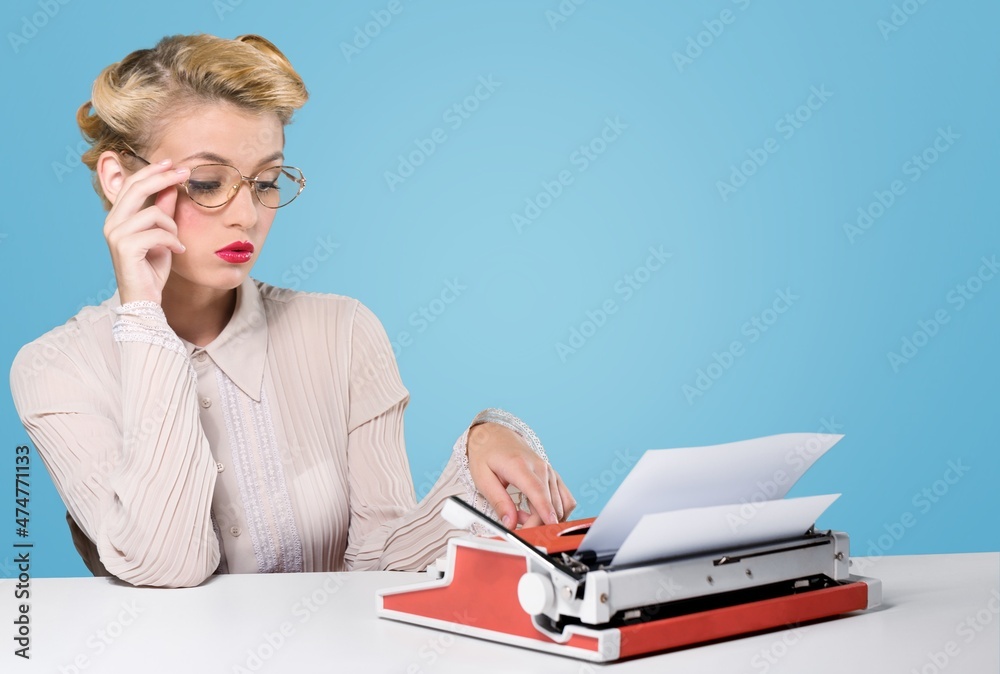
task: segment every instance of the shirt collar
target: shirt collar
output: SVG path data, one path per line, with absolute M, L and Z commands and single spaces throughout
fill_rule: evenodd
M 220 369 L 247 395 L 255 401 L 260 402 L 268 341 L 267 325 L 263 302 L 255 282 L 248 276 L 237 289 L 237 300 L 233 315 L 223 331 L 204 349 Z M 196 347 L 185 343 L 191 353 Z
M 260 402 L 268 341 L 268 333 L 263 301 L 255 281 L 248 276 L 237 289 L 236 307 L 230 320 L 221 333 L 209 345 L 200 348 L 209 355 L 215 363 L 242 391 L 256 402 Z M 117 290 L 109 303 L 113 320 L 117 317 L 112 310 L 121 306 Z M 190 357 L 199 347 L 182 340 Z

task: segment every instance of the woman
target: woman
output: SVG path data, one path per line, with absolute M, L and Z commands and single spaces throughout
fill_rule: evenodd
M 76 546 L 94 574 L 112 574 L 134 585 L 193 586 L 217 572 L 333 571 L 359 569 L 421 569 L 441 553 L 447 537 L 455 533 L 438 513 L 445 497 L 457 493 L 510 527 L 563 520 L 576 505 L 529 429 L 507 412 L 486 409 L 460 437 L 442 477 L 420 504 L 416 504 L 403 442 L 403 411 L 408 400 L 384 329 L 368 309 L 351 298 L 276 288 L 250 278 L 278 208 L 289 204 L 306 185 L 300 170 L 283 164 L 284 127 L 308 96 L 301 79 L 275 45 L 252 34 L 231 40 L 199 35 L 164 38 L 154 49 L 137 51 L 102 72 L 77 119 L 92 148 L 83 156 L 108 211 L 104 229 L 118 284 L 118 294 L 98 307 L 91 307 L 19 351 L 11 372 L 11 388 L 18 412 L 65 502 Z M 517 509 L 506 490 L 513 485 L 527 497 L 531 514 Z

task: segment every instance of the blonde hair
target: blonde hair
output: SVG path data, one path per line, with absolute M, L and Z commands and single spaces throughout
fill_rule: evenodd
M 227 102 L 254 113 L 275 113 L 283 126 L 290 123 L 293 113 L 307 101 L 308 93 L 301 78 L 278 48 L 265 38 L 255 35 L 243 35 L 231 40 L 200 34 L 163 37 L 154 48 L 134 51 L 119 62 L 106 67 L 94 82 L 91 99 L 82 105 L 77 112 L 77 122 L 84 137 L 92 146 L 82 156 L 82 161 L 94 172 L 93 183 L 106 208 L 110 207 L 95 171 L 99 157 L 105 151 L 121 152 L 131 147 L 141 153 L 153 143 L 172 113 L 196 104 Z

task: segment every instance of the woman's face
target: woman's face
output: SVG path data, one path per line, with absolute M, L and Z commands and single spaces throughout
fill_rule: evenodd
M 276 212 L 260 204 L 249 185 L 244 183 L 234 198 L 225 205 L 217 208 L 205 208 L 195 203 L 180 186 L 173 218 L 178 226 L 178 236 L 187 251 L 173 255 L 169 283 L 186 282 L 191 285 L 219 290 L 231 290 L 243 282 L 258 258 Z M 252 114 L 225 103 L 201 105 L 171 120 L 155 148 L 143 157 L 152 163 L 169 158 L 176 167 L 192 168 L 202 164 L 223 163 L 236 167 L 244 177 L 254 177 L 263 169 L 283 163 L 283 127 L 275 114 Z

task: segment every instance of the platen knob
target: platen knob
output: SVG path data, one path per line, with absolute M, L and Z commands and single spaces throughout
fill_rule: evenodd
M 550 578 L 543 574 L 530 572 L 524 574 L 520 579 L 518 585 L 518 597 L 520 605 L 530 616 L 538 615 L 555 608 L 554 591 Z

